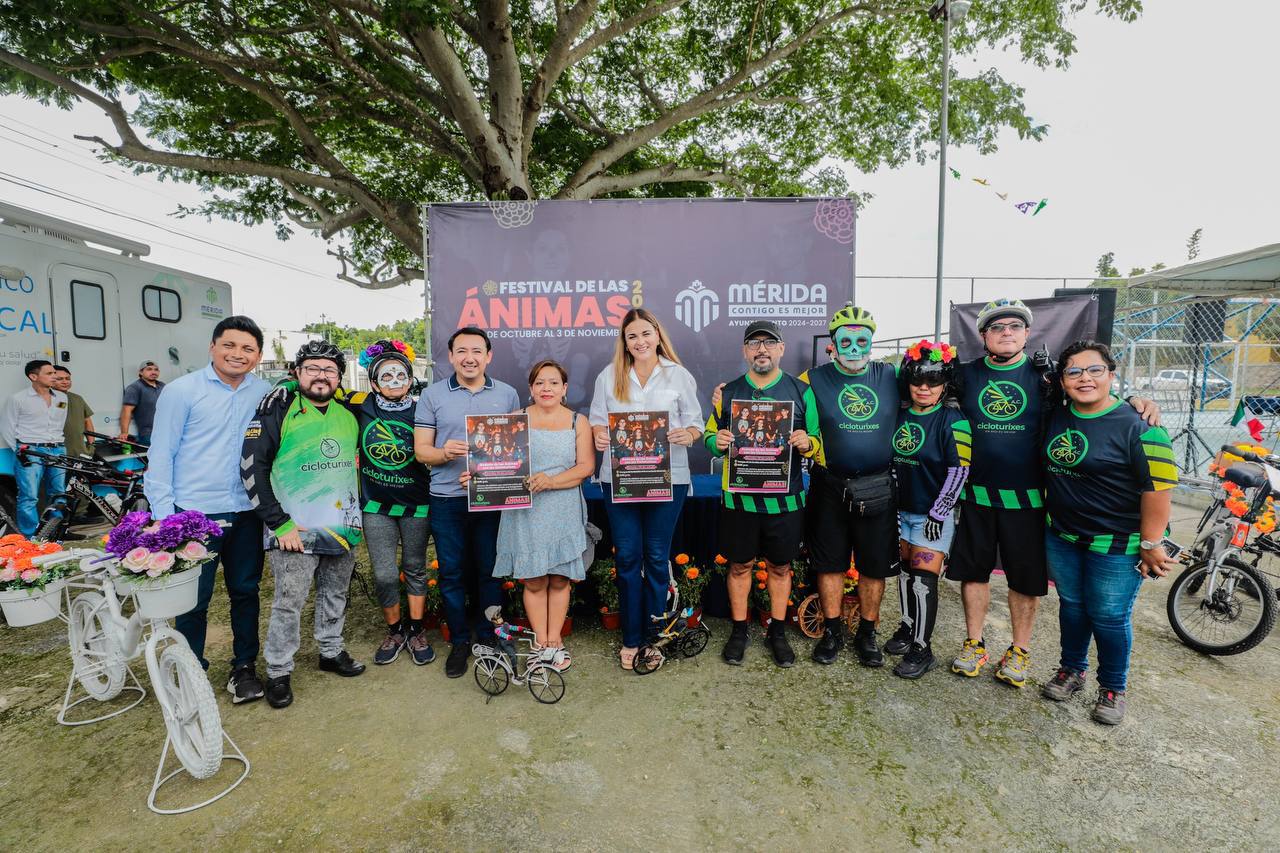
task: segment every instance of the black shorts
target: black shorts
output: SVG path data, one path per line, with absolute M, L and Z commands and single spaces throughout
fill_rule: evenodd
M 859 573 L 869 578 L 882 579 L 895 576 L 899 573 L 899 544 L 897 512 L 892 508 L 873 516 L 863 517 L 852 511 L 844 499 L 842 482 L 816 466 L 811 472 L 811 483 L 806 509 L 806 541 L 810 557 L 810 570 L 820 573 L 848 571 L 851 555 Z
M 998 567 L 1004 571 L 1010 589 L 1028 596 L 1046 596 L 1048 589 L 1048 575 L 1045 551 L 1046 514 L 1044 509 L 1009 509 L 983 506 L 966 500 L 961 504 L 955 537 L 952 545 L 946 577 L 952 580 L 987 583 L 993 570 Z
M 792 562 L 799 553 L 804 531 L 804 510 L 800 509 L 776 514 L 748 512 L 740 509 L 732 509 L 721 506 L 719 537 L 722 553 L 731 563 L 748 564 L 763 559 L 774 565 L 784 565 Z

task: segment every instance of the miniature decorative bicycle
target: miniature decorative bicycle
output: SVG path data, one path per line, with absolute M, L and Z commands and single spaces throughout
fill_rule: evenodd
M 475 657 L 474 676 L 477 684 L 486 694 L 486 704 L 494 697 L 506 691 L 511 683 L 526 685 L 535 699 L 542 704 L 555 704 L 565 695 L 566 687 L 562 674 L 540 657 L 541 652 L 533 648 L 537 636 L 530 629 L 512 626 L 512 630 L 518 641 L 527 645 L 527 651 L 518 651 L 514 645 L 508 650 L 479 643 L 473 644 L 472 653 Z
M 675 583 L 671 583 L 668 590 L 668 609 L 661 616 L 650 617 L 661 626 L 656 641 L 641 646 L 637 651 L 633 664 L 633 671 L 638 675 L 648 674 L 656 670 L 665 659 L 665 650 L 672 647 L 681 658 L 693 658 L 705 649 L 711 636 L 710 631 L 704 624 L 689 628 L 688 622 L 694 607 L 679 609 L 679 592 Z
M 206 673 L 184 638 L 167 621 L 193 607 L 200 573 L 196 569 L 180 582 L 145 593 L 120 580 L 117 559 L 100 550 L 72 549 L 32 559 L 33 564 L 52 565 L 78 559 L 80 572 L 68 577 L 63 592 L 66 609 L 56 615 L 68 623 L 68 639 L 73 667 L 57 722 L 65 726 L 82 726 L 115 717 L 138 705 L 147 695 L 128 662 L 142 656 L 168 732 L 146 805 L 157 814 L 187 813 L 216 801 L 238 786 L 249 775 L 250 762 L 222 728 L 218 707 Z M 193 806 L 165 810 L 155 805 L 157 793 L 164 784 L 184 770 L 196 779 L 207 779 L 216 774 L 225 758 L 243 763 L 243 773 L 222 792 Z M 136 692 L 138 698 L 124 707 L 90 719 L 70 720 L 67 713 L 88 700 L 105 702 L 125 691 Z M 182 767 L 163 775 L 170 747 Z M 125 618 L 121 603 L 132 598 L 135 612 Z M 87 695 L 71 700 L 77 683 Z M 222 740 L 229 744 L 233 752 L 223 752 Z M 72 599 L 71 589 L 83 590 Z

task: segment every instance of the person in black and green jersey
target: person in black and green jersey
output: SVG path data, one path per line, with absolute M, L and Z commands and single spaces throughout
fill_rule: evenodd
M 750 369 L 747 373 L 723 385 L 704 429 L 704 444 L 714 456 L 723 457 L 733 444 L 733 433 L 729 428 L 732 400 L 775 400 L 793 403 L 793 428 L 789 436 L 790 478 L 786 494 L 757 495 L 730 492 L 728 460 L 723 467 L 723 504 L 720 520 L 719 541 L 730 566 L 727 581 L 732 621 L 732 631 L 722 651 L 723 660 L 732 665 L 741 665 L 748 640 L 747 603 L 752 581 L 751 567 L 757 558 L 763 558 L 768 573 L 766 583 L 771 605 L 771 618 L 767 638 L 775 663 L 781 667 L 792 667 L 796 657 L 786 638 L 786 609 L 791 590 L 791 561 L 797 556 L 803 538 L 805 497 L 800 456 L 811 457 L 820 449 L 819 431 L 812 389 L 778 367 L 786 347 L 777 324 L 763 319 L 750 324 L 745 331 L 743 352 Z
M 1091 638 L 1097 644 L 1099 692 L 1092 716 L 1097 722 L 1114 725 L 1122 721 L 1126 707 L 1125 692 L 1132 640 L 1132 611 L 1143 577 L 1162 577 L 1175 566 L 1161 545 L 1170 517 L 1171 495 L 1178 478 L 1169 436 L 1163 428 L 1148 426 L 1138 414 L 1109 393 L 1116 365 L 1106 345 L 1083 340 L 1068 347 L 1059 360 L 1058 375 L 1070 405 L 1056 409 L 1049 420 L 1043 445 L 1049 535 L 1045 538 L 1048 567 L 1060 600 L 1061 664 L 1056 674 L 1041 690 L 1046 698 L 1062 702 L 1084 687 Z
M 989 659 L 984 638 L 984 623 L 990 603 L 990 577 L 998 561 L 1007 579 L 1012 638 L 995 673 L 996 678 L 1015 687 L 1024 687 L 1030 660 L 1030 640 L 1039 599 L 1048 592 L 1048 573 L 1044 555 L 1045 534 L 1042 469 L 1038 458 L 1045 418 L 1060 402 L 1060 394 L 1049 376 L 1054 368 L 1047 350 L 1028 357 L 1025 351 L 1033 318 L 1031 310 L 1018 299 L 999 298 L 988 303 L 979 313 L 976 324 L 987 354 L 962 365 L 958 377 L 960 406 L 972 429 L 973 445 L 971 471 L 964 489 L 956 537 L 945 576 L 960 583 L 967 633 L 961 652 L 952 663 L 952 671 L 968 677 L 977 677 Z M 1159 409 L 1149 400 L 1134 399 L 1129 401 L 1149 423 L 1158 423 Z
M 930 645 L 938 607 L 938 579 L 954 536 L 954 511 L 967 476 L 972 442 L 969 426 L 950 394 L 956 365 L 956 349 L 945 344 L 922 341 L 907 351 L 899 372 L 911 405 L 900 413 L 893 441 L 893 465 L 898 487 L 898 516 L 901 560 L 906 569 L 898 575 L 902 622 L 883 650 L 888 654 L 904 656 L 893 671 L 898 676 L 915 680 L 937 665 Z

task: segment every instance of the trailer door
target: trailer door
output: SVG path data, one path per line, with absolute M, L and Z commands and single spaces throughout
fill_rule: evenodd
M 85 398 L 94 412 L 94 422 L 99 432 L 114 433 L 118 431 L 118 417 L 124 377 L 122 372 L 118 285 L 114 276 L 105 272 L 67 264 L 55 264 L 50 271 L 53 301 L 55 362 L 67 365 L 72 374 L 73 390 Z

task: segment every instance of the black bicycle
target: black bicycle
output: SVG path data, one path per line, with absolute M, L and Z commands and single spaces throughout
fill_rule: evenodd
M 149 506 L 143 493 L 142 470 L 118 470 L 112 463 L 96 457 L 70 456 L 48 453 L 22 444 L 16 453 L 19 464 L 26 466 L 36 457 L 46 465 L 67 471 L 64 490 L 50 497 L 33 538 L 45 541 L 64 541 L 73 523 L 90 520 L 86 516 L 90 509 L 96 510 L 108 525 L 115 526 L 127 512 L 148 510 Z

